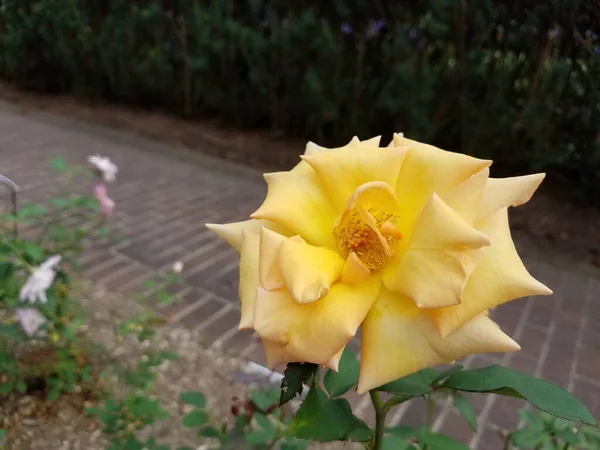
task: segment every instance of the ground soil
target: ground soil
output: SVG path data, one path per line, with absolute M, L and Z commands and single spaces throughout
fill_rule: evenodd
M 285 139 L 268 132 L 240 130 L 228 128 L 214 121 L 186 120 L 163 112 L 143 110 L 112 104 L 82 101 L 67 95 L 42 95 L 17 89 L 8 83 L 0 82 L 0 98 L 22 107 L 24 111 L 31 110 L 42 111 L 82 121 L 110 127 L 237 162 L 267 171 L 289 169 L 298 162 L 298 155 L 303 152 L 305 142 L 293 139 Z M 512 211 L 511 225 L 523 237 L 531 237 L 540 246 L 554 254 L 558 251 L 564 257 L 572 261 L 587 263 L 600 267 L 600 209 L 576 198 L 577 186 L 555 174 L 549 174 L 539 191 L 527 205 Z
M 177 324 L 159 329 L 155 337 L 143 343 L 133 339 L 119 337 L 116 333 L 116 324 L 144 311 L 138 303 L 120 294 L 108 292 L 101 287 L 83 281 L 77 289 L 84 293 L 79 297 L 89 320 L 82 330 L 82 340 L 93 342 L 95 349 L 103 348 L 102 353 L 97 350 L 86 353 L 96 373 L 110 374 L 98 378 L 104 390 L 118 393 L 122 391 L 122 380 L 111 375 L 115 362 L 127 365 L 136 364 L 144 348 L 163 349 L 180 354 L 179 359 L 163 363 L 157 370 L 157 381 L 152 393 L 170 414 L 170 418 L 147 427 L 137 434 L 143 440 L 154 436 L 160 444 L 167 444 L 173 449 L 185 446 L 197 450 L 219 449 L 218 442 L 199 437 L 196 433 L 182 426 L 183 417 L 188 410 L 180 400 L 180 393 L 188 391 L 199 391 L 205 393 L 210 416 L 222 423 L 234 424 L 235 416 L 231 413 L 234 399 L 248 399 L 250 389 L 274 387 L 273 382 L 245 370 L 247 361 L 223 350 L 211 350 L 204 347 L 202 336 Z M 45 392 L 33 390 L 24 395 L 14 394 L 0 398 L 0 428 L 7 430 L 7 438 L 1 450 L 104 450 L 109 441 L 97 419 L 88 415 L 84 411 L 103 402 L 97 384 L 93 390 L 64 395 L 55 402 L 45 401 Z M 336 443 L 327 445 L 314 445 L 312 449 L 335 450 L 358 448 L 355 444 Z M 239 449 L 246 448 L 240 439 Z

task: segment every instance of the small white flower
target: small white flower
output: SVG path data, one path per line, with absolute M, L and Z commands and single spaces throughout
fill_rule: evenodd
M 19 308 L 15 309 L 15 313 L 25 333 L 30 337 L 34 335 L 41 325 L 43 325 L 47 320 L 37 309 L 33 308 Z
M 36 269 L 34 271 L 29 277 L 23 286 L 20 291 L 19 297 L 22 302 L 26 300 L 32 303 L 39 301 L 46 304 L 47 300 L 46 292 L 53 282 L 55 277 L 55 268 L 61 261 L 61 255 L 54 255 L 48 259 Z
M 175 273 L 181 273 L 183 270 L 184 265 L 182 261 L 177 261 L 173 264 L 172 269 L 172 271 Z
M 108 157 L 104 157 L 100 155 L 93 155 L 88 157 L 88 162 L 94 166 L 100 173 L 102 177 L 105 182 L 111 182 L 115 181 L 118 168 Z

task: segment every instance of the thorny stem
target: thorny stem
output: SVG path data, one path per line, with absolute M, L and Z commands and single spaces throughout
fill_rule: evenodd
M 371 449 L 374 450 L 381 450 L 383 446 L 384 434 L 385 423 L 385 419 L 387 412 L 383 403 L 380 392 L 373 390 L 369 391 L 369 392 L 375 411 L 375 431 L 373 443 Z
M 387 402 L 383 403 L 380 392 L 373 390 L 369 391 L 375 411 L 376 419 L 374 437 L 370 444 L 369 450 L 379 450 L 383 447 L 385 424 L 385 419 L 387 414 L 390 409 L 410 399 L 409 397 L 395 396 L 389 399 Z
M 427 413 L 426 422 L 428 430 L 431 430 L 433 427 L 434 414 L 435 402 L 434 398 L 430 395 L 429 394 L 426 398 L 427 404 Z

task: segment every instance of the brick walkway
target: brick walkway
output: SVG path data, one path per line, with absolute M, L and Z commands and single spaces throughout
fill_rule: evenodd
M 265 193 L 265 187 L 258 173 L 226 163 L 111 131 L 36 114 L 23 114 L 10 105 L 0 104 L 0 171 L 22 186 L 20 202 L 43 201 L 51 197 L 56 188 L 48 163 L 50 156 L 61 155 L 73 162 L 84 163 L 88 154 L 97 153 L 109 156 L 120 166 L 119 181 L 109 187 L 118 207 L 112 225 L 119 241 L 96 242 L 85 256 L 84 265 L 89 277 L 116 292 L 141 292 L 143 280 L 160 275 L 177 260 L 185 262 L 185 283 L 180 292 L 183 302 L 162 312 L 185 326 L 201 330 L 207 343 L 235 351 L 259 363 L 265 362 L 261 349 L 249 334 L 235 331 L 239 313 L 237 295 L 237 255 L 202 226 L 207 222 L 227 222 L 245 219 L 259 204 Z M 551 258 L 538 252 L 525 239 L 517 237 L 518 245 L 531 272 L 554 290 L 555 296 L 514 302 L 503 306 L 493 316 L 523 347 L 520 353 L 495 356 L 482 355 L 468 359 L 463 363 L 471 367 L 500 363 L 554 381 L 575 392 L 589 407 L 596 416 L 600 416 L 600 274 L 578 266 L 566 266 L 559 255 Z M 519 400 L 489 396 L 476 398 L 475 404 L 480 414 L 480 432 L 472 436 L 467 426 L 452 408 L 439 404 L 436 427 L 458 437 L 478 449 L 501 449 L 496 430 L 516 426 L 519 421 L 513 409 L 523 406 Z M 417 401 L 408 408 L 401 408 L 391 419 L 393 423 L 423 424 L 425 406 Z M 359 400 L 359 407 L 368 406 Z

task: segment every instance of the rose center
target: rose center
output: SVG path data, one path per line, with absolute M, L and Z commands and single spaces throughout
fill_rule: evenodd
M 383 267 L 394 254 L 395 242 L 402 237 L 396 226 L 396 217 L 391 214 L 371 209 L 362 212 L 355 208 L 344 212 L 334 230 L 334 235 L 338 249 L 345 259 L 352 253 L 356 254 L 363 264 L 372 271 Z

